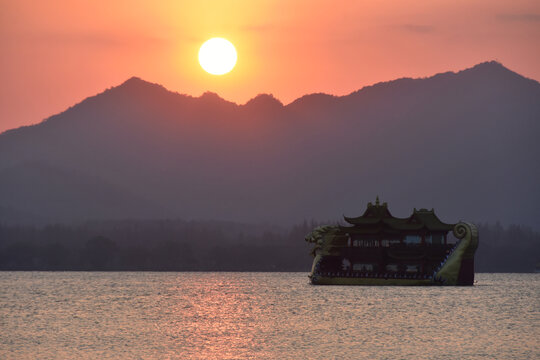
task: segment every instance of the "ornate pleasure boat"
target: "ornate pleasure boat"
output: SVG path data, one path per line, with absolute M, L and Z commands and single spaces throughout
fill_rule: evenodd
M 313 230 L 305 239 L 314 245 L 312 252 L 314 259 L 311 272 L 309 276 L 312 284 L 321 285 L 474 285 L 474 255 L 478 245 L 478 232 L 476 226 L 470 223 L 462 222 L 455 224 L 446 224 L 439 220 L 433 210 L 422 209 L 416 210 L 407 218 L 397 218 L 392 216 L 388 209 L 387 203 L 380 204 L 377 196 L 375 204 L 369 203 L 363 215 L 355 218 L 344 217 L 345 222 L 353 226 L 322 226 Z M 452 231 L 456 241 L 452 243 L 447 234 Z

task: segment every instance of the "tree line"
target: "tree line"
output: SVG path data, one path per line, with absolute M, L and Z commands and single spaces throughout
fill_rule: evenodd
M 0 225 L 0 270 L 26 270 L 125 271 L 309 271 L 311 267 L 310 245 L 304 241 L 304 236 L 321 223 L 313 221 L 282 228 L 263 224 L 244 224 L 214 221 L 150 220 L 127 220 L 92 222 L 76 225 L 50 225 L 41 227 L 5 225 Z M 505 227 L 499 223 L 479 225 L 480 243 L 475 262 L 477 272 L 532 272 L 540 259 L 540 234 L 527 227 L 512 225 Z

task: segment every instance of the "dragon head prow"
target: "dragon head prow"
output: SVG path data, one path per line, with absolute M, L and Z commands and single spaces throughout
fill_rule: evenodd
M 319 243 L 323 240 L 324 236 L 325 236 L 334 232 L 339 229 L 339 227 L 335 225 L 324 225 L 320 226 L 315 228 L 315 229 L 305 236 L 305 241 L 312 243 Z

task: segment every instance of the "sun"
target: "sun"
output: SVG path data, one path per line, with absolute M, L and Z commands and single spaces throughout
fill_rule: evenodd
M 229 41 L 223 38 L 212 38 L 203 43 L 200 48 L 198 56 L 201 67 L 207 72 L 214 75 L 222 75 L 231 71 L 235 66 L 237 59 L 237 54 L 234 45 Z

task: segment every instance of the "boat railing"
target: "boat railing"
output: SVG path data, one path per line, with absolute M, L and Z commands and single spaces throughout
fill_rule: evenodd
M 320 276 L 332 277 L 353 278 L 367 278 L 390 279 L 409 279 L 414 280 L 421 279 L 430 279 L 431 275 L 424 273 L 415 273 L 411 274 L 403 273 L 380 273 L 358 272 L 333 272 L 315 272 L 315 275 Z
M 436 275 L 442 268 L 445 264 L 446 262 L 455 251 L 462 240 L 461 239 L 457 241 L 441 262 L 438 267 L 434 271 L 432 276 L 434 280 L 438 280 L 434 277 L 436 277 Z

